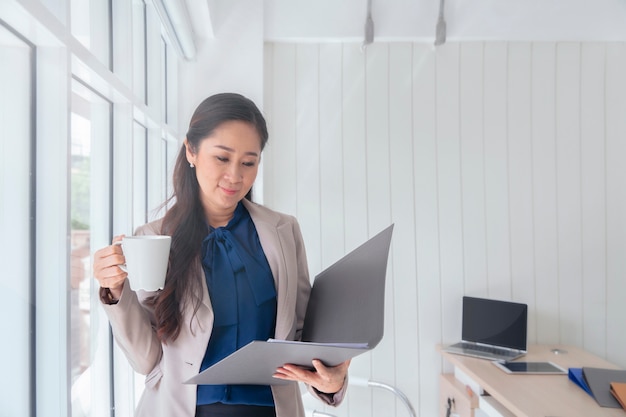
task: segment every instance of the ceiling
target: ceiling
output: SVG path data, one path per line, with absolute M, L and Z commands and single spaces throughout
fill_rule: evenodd
M 532 41 L 626 41 L 626 0 L 445 0 L 444 11 L 448 41 L 485 40 Z M 368 6 L 368 0 L 264 0 L 263 14 L 264 35 L 265 41 L 358 41 L 363 39 Z M 404 40 L 433 42 L 441 0 L 371 0 L 372 19 L 374 23 L 375 40 L 389 41 Z M 260 0 L 186 0 L 193 21 L 201 19 L 203 23 L 194 26 L 197 36 L 219 36 L 220 20 L 226 18 L 235 3 L 256 2 Z

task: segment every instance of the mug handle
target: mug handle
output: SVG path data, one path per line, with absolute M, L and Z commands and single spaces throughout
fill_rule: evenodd
M 124 272 L 128 273 L 128 272 L 127 268 L 125 264 L 118 264 L 117 266 Z M 122 246 L 122 242 L 121 240 L 113 243 L 112 245 L 118 246 Z

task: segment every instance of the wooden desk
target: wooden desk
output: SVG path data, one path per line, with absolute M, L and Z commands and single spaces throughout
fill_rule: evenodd
M 445 359 L 477 384 L 501 405 L 517 417 L 626 417 L 623 409 L 600 407 L 595 400 L 569 379 L 567 375 L 510 375 L 495 367 L 491 361 L 453 354 L 441 351 L 441 345 L 436 348 Z M 619 369 L 616 366 L 579 348 L 561 345 L 531 345 L 526 356 L 517 360 L 532 361 L 551 361 L 566 369 L 570 368 L 593 367 Z M 567 353 L 555 354 L 551 351 L 554 347 L 568 352 Z

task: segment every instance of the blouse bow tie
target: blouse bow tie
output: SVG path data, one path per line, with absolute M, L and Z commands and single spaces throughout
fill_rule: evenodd
M 237 281 L 236 277 L 238 274 L 246 280 L 239 283 L 247 282 L 255 299 L 257 306 L 275 296 L 275 291 L 272 286 L 263 285 L 262 281 L 249 274 L 247 270 L 254 271 L 256 268 L 246 268 L 247 265 L 253 266 L 258 263 L 237 241 L 229 230 L 223 227 L 219 227 L 211 232 L 204 240 L 202 244 L 202 263 L 206 272 L 207 284 L 215 316 L 215 325 L 231 325 L 237 323 Z

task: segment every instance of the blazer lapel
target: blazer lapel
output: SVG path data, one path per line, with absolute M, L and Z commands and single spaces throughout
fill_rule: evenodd
M 272 212 L 267 210 L 262 210 L 256 205 L 244 199 L 244 205 L 248 210 L 255 226 L 256 227 L 260 242 L 271 269 L 277 287 L 278 289 L 278 278 L 280 275 L 280 271 L 285 270 L 285 260 L 281 248 L 280 239 L 277 226 L 280 218 Z
M 248 210 L 256 227 L 260 242 L 271 269 L 274 279 L 277 292 L 277 316 L 275 337 L 279 339 L 293 338 L 293 314 L 296 302 L 295 288 L 290 288 L 290 279 L 288 271 L 296 269 L 295 257 L 286 255 L 283 249 L 283 244 L 290 244 L 288 240 L 291 236 L 281 235 L 281 227 L 292 228 L 289 224 L 279 224 L 280 216 L 272 211 L 244 200 L 244 204 Z M 286 263 L 291 262 L 291 269 Z M 298 279 L 294 276 L 294 283 Z M 290 292 L 294 292 L 293 297 Z

